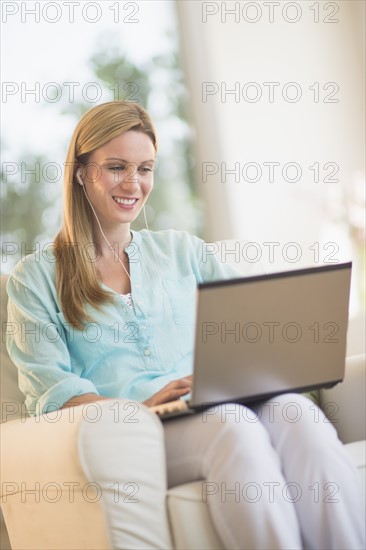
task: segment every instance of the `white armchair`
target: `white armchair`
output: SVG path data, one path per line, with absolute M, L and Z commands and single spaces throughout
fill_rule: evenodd
M 1 353 L 1 466 L 2 470 L 1 505 L 11 544 L 13 550 L 30 549 L 88 550 L 112 548 L 106 530 L 106 520 L 101 502 L 91 495 L 86 498 L 85 487 L 93 489 L 92 482 L 99 483 L 99 479 L 89 479 L 82 456 L 87 451 L 83 433 L 89 421 L 85 416 L 82 405 L 75 407 L 73 417 L 68 409 L 32 418 L 27 416 L 23 402 L 24 398 L 17 385 L 17 371 L 7 354 L 4 342 L 4 334 L 6 330 L 6 276 L 1 279 L 2 348 Z M 331 413 L 331 421 L 335 423 L 338 433 L 363 477 L 363 488 L 365 485 L 365 363 L 363 354 L 347 358 L 346 375 L 344 382 L 333 389 L 321 391 L 321 405 L 325 412 Z M 202 482 L 198 481 L 173 488 L 167 492 L 166 504 L 168 513 L 172 547 L 178 549 L 223 549 L 210 518 L 207 505 L 202 500 Z M 119 456 L 127 450 L 113 430 L 104 430 L 103 422 L 108 423 L 108 415 L 102 415 L 99 427 L 108 438 L 108 444 L 101 451 L 105 468 L 111 455 Z M 141 525 L 141 529 L 152 530 L 157 526 Z M 105 401 L 98 404 L 102 409 L 107 407 L 109 402 Z M 36 488 L 33 496 L 25 491 Z

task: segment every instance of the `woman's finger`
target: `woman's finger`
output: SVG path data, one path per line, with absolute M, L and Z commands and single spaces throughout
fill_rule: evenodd
M 191 387 L 191 381 L 184 378 L 176 380 L 170 382 L 162 389 L 172 389 L 177 388 Z
M 159 396 L 155 396 L 159 399 L 159 404 L 168 402 L 173 401 L 178 399 L 182 396 L 185 395 L 190 392 L 190 388 L 183 388 L 179 389 L 172 390 L 163 393 Z

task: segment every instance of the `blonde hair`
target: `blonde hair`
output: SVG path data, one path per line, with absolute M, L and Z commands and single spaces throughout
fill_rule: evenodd
M 92 211 L 81 186 L 76 179 L 76 171 L 79 166 L 86 165 L 92 153 L 112 139 L 130 130 L 140 131 L 149 136 L 157 151 L 157 138 L 154 126 L 147 112 L 137 103 L 118 101 L 101 104 L 91 109 L 81 118 L 74 131 L 66 158 L 64 177 L 64 211 L 63 226 L 53 241 L 56 260 L 56 286 L 63 313 L 67 321 L 76 328 L 82 329 L 84 323 L 92 320 L 85 310 L 87 304 L 99 310 L 104 303 L 114 301 L 111 293 L 102 289 L 99 282 L 95 259 L 98 252 L 92 221 Z M 90 246 L 94 253 L 90 255 Z

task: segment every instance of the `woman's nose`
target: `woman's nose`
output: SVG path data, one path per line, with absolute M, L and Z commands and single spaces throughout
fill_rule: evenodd
M 136 165 L 129 163 L 126 167 L 126 171 L 124 176 L 120 184 L 125 188 L 127 187 L 130 188 L 134 189 L 134 188 L 138 187 L 139 183 L 138 173 Z

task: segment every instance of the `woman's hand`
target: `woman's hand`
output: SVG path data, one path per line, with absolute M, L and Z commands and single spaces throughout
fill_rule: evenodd
M 184 378 L 178 379 L 170 382 L 165 386 L 158 392 L 148 399 L 142 403 L 149 407 L 150 407 L 176 400 L 190 392 L 192 387 L 192 375 L 191 375 Z

